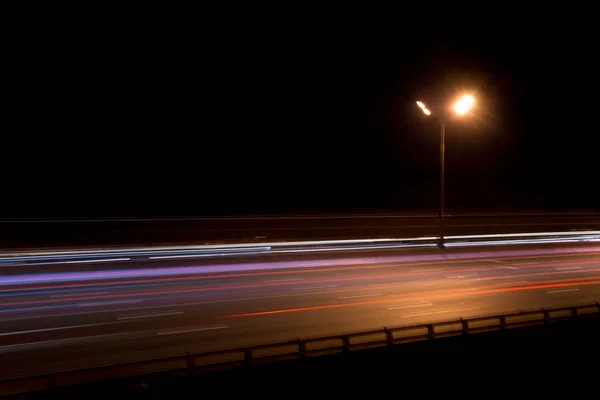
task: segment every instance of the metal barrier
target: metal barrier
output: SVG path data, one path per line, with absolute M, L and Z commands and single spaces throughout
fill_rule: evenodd
M 587 317 L 600 317 L 600 303 L 577 306 L 529 311 L 416 325 L 380 329 L 355 333 L 296 340 L 256 346 L 223 350 L 155 359 L 66 371 L 56 371 L 45 375 L 21 377 L 0 381 L 0 396 L 24 393 L 99 381 L 168 372 L 185 372 L 190 376 L 202 370 L 226 369 L 262 363 L 359 350 L 376 347 L 391 346 L 396 344 L 483 332 L 496 331 Z

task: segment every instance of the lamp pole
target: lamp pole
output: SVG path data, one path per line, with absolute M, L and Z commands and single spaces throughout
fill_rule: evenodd
M 440 205 L 439 215 L 440 227 L 440 239 L 437 247 L 443 248 L 445 247 L 444 240 L 444 230 L 445 198 L 445 137 L 446 123 L 440 120 L 440 191 L 439 195 Z
M 439 213 L 440 233 L 438 245 L 439 248 L 445 248 L 444 230 L 445 226 L 445 133 L 447 124 L 446 123 L 446 115 L 434 113 L 433 116 L 437 118 L 440 124 L 440 189 L 439 196 L 440 206 Z M 469 95 L 464 95 L 454 104 L 454 112 L 459 115 L 463 115 L 469 112 L 475 101 L 474 97 Z M 425 115 L 430 116 L 433 114 L 422 101 L 417 101 L 416 104 L 422 110 Z

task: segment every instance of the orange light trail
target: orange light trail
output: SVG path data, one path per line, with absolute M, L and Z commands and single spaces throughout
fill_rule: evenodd
M 413 297 L 405 297 L 390 299 L 348 303 L 342 303 L 289 309 L 277 310 L 249 313 L 237 314 L 226 316 L 213 317 L 214 319 L 235 318 L 259 316 L 308 311 L 349 307 L 380 304 L 393 303 L 401 301 L 418 301 L 427 300 L 468 296 L 472 296 L 488 294 L 514 292 L 521 291 L 541 289 L 600 284 L 600 281 L 593 281 L 591 282 L 562 283 L 539 285 L 533 285 L 529 286 L 482 290 L 469 292 L 452 293 L 433 295 L 425 295 Z

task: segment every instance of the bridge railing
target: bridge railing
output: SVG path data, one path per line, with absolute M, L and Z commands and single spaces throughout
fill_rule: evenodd
M 528 311 L 424 324 L 379 329 L 353 333 L 287 341 L 249 347 L 222 350 L 154 359 L 65 371 L 55 371 L 43 375 L 18 377 L 0 381 L 0 396 L 4 396 L 98 381 L 167 372 L 178 372 L 193 375 L 203 370 L 225 369 L 263 363 L 343 352 L 349 352 L 368 348 L 388 346 L 409 342 L 508 329 L 575 319 L 579 318 L 600 317 L 600 303 L 576 306 Z

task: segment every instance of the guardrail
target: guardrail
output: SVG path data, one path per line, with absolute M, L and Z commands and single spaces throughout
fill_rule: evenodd
M 338 335 L 288 341 L 270 344 L 185 355 L 65 371 L 56 371 L 42 375 L 13 378 L 0 381 L 0 396 L 5 396 L 99 381 L 168 372 L 185 372 L 191 376 L 203 370 L 227 369 L 268 362 L 279 361 L 394 345 L 403 343 L 484 332 L 496 331 L 587 317 L 600 318 L 600 303 L 560 308 L 545 309 L 424 324 L 381 329 Z
M 257 242 L 221 244 L 138 247 L 115 249 L 96 249 L 64 251 L 0 252 L 0 263 L 10 264 L 17 262 L 35 266 L 37 262 L 59 262 L 97 263 L 103 261 L 127 261 L 176 259 L 190 257 L 228 257 L 258 255 L 273 255 L 291 253 L 305 253 L 329 251 L 386 250 L 421 247 L 436 247 L 439 241 L 439 236 L 430 236 L 395 238 L 377 238 L 295 241 Z M 480 246 L 502 244 L 531 244 L 585 242 L 600 242 L 600 231 L 585 230 L 581 231 L 551 232 L 534 232 L 464 235 L 448 235 L 444 237 L 446 246 L 455 247 Z

